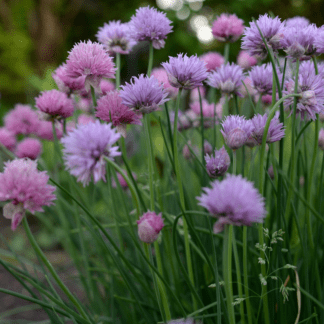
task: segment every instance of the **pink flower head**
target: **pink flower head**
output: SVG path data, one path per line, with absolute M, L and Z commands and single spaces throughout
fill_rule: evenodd
M 169 82 L 167 73 L 165 69 L 163 68 L 154 68 L 152 71 L 151 76 L 154 76 L 159 82 L 163 84 L 164 89 L 165 89 L 169 96 L 169 97 L 174 98 L 177 96 L 178 92 L 178 88 L 173 87 Z
M 111 122 L 124 137 L 126 137 L 126 124 L 134 124 L 141 125 L 140 116 L 135 112 L 128 107 L 124 105 L 118 91 L 112 91 L 107 94 L 99 99 L 97 105 L 97 110 L 96 117 L 97 117 L 107 122 Z
M 16 150 L 16 154 L 18 158 L 28 158 L 32 160 L 33 160 L 37 159 L 40 155 L 42 151 L 42 145 L 40 141 L 36 139 L 32 138 L 26 138 L 18 144 Z
M 88 92 L 92 85 L 96 90 L 100 92 L 99 84 L 102 78 L 115 78 L 115 70 L 114 64 L 111 57 L 107 53 L 103 45 L 98 43 L 93 43 L 89 40 L 88 42 L 82 42 L 75 44 L 69 54 L 66 67 L 67 75 L 72 78 L 85 77 L 85 88 Z
M 206 92 L 206 88 L 204 86 L 200 86 L 200 87 L 195 88 L 190 91 L 190 101 L 199 101 L 199 92 L 200 91 L 201 96 L 202 98 L 205 97 Z M 197 90 L 199 89 L 199 91 Z
M 225 62 L 224 57 L 220 54 L 216 52 L 209 52 L 204 54 L 199 58 L 202 60 L 206 63 L 206 67 L 208 72 L 215 70 L 221 66 Z
M 67 73 L 66 64 L 63 64 L 57 68 L 52 75 L 53 78 L 59 90 L 63 92 L 68 93 L 84 89 L 85 83 L 85 76 L 81 76 L 77 78 L 72 78 L 67 75 Z
M 253 184 L 253 183 L 247 180 L 240 175 L 233 175 L 227 174 L 226 178 L 222 181 L 215 180 L 212 184 L 212 188 L 203 188 L 204 192 L 200 197 L 197 197 L 200 205 L 206 208 L 211 215 L 219 218 L 218 231 L 219 232 L 225 224 L 231 224 L 237 226 L 250 226 L 254 223 L 262 223 L 266 215 L 265 203 L 263 198 Z
M 244 116 L 234 115 L 230 115 L 225 118 L 222 124 L 223 130 L 221 130 L 226 144 L 233 150 L 235 150 L 243 146 L 249 137 L 253 129 L 253 126 L 250 120 L 246 120 Z
M 4 119 L 4 124 L 5 128 L 11 131 L 16 135 L 21 134 L 25 135 L 32 134 L 36 133 L 39 126 L 39 119 L 37 113 L 28 105 L 16 104 L 14 109 L 8 112 Z
M 247 51 L 241 50 L 238 55 L 237 59 L 237 63 L 241 68 L 245 70 L 249 69 L 253 66 L 257 64 L 257 58 L 253 56 L 250 56 L 250 55 Z
M 53 89 L 48 91 L 43 91 L 40 96 L 36 98 L 36 107 L 42 111 L 42 112 L 46 113 L 51 116 L 56 117 L 60 117 L 65 118 L 69 117 L 73 115 L 74 109 L 73 100 L 69 98 L 66 94 L 57 90 Z
M 120 185 L 123 189 L 129 188 L 128 187 L 128 185 L 124 178 L 121 174 L 117 172 L 116 175 L 117 173 L 117 178 Z M 114 179 L 112 179 L 112 187 L 117 187 L 116 183 Z M 135 181 L 137 178 L 136 174 L 132 172 L 132 175 Z M 124 170 L 124 174 L 126 174 L 127 176 L 127 174 Z
M 162 213 L 158 214 L 157 216 L 155 212 L 147 211 L 149 212 L 144 213 L 142 217 L 137 221 L 138 227 L 138 233 L 140 240 L 146 243 L 152 243 L 157 240 L 160 232 L 164 226 L 163 218 L 162 217 Z
M 171 21 L 166 17 L 166 14 L 154 8 L 148 7 L 142 7 L 136 10 L 136 14 L 131 17 L 130 26 L 133 38 L 137 41 L 150 41 L 155 49 L 160 49 L 164 47 L 167 34 L 171 33 L 172 31 Z
M 100 83 L 100 88 L 103 95 L 105 95 L 109 92 L 115 90 L 115 85 L 112 81 L 104 79 L 102 79 Z
M 96 121 L 94 117 L 91 115 L 82 114 L 78 116 L 78 124 L 83 125 L 85 125 L 89 123 L 94 123 Z
M 0 174 L 0 200 L 5 201 L 9 200 L 12 201 L 4 206 L 4 217 L 8 218 L 12 220 L 12 230 L 16 229 L 25 214 L 25 210 L 29 210 L 33 215 L 36 211 L 43 211 L 42 207 L 51 205 L 53 200 L 57 198 L 53 194 L 55 187 L 47 184 L 49 177 L 45 171 L 41 172 L 37 170 L 37 162 L 27 159 L 17 159 L 9 162 L 5 162 L 4 172 Z
M 0 144 L 1 144 L 6 148 L 11 151 L 13 151 L 16 145 L 16 139 L 15 134 L 3 127 L 1 128 L 0 129 Z
M 63 152 L 66 169 L 73 175 L 77 177 L 77 181 L 81 181 L 84 186 L 88 184 L 93 176 L 95 184 L 101 179 L 105 182 L 106 164 L 105 157 L 111 159 L 122 154 L 118 150 L 118 146 L 113 146 L 121 136 L 111 128 L 111 124 L 101 124 L 97 119 L 95 123 L 89 123 L 85 125 L 80 125 L 75 129 L 67 134 L 61 141 L 64 146 Z
M 130 23 L 122 23 L 118 20 L 119 21 L 111 21 L 107 24 L 106 22 L 103 27 L 99 28 L 99 30 L 96 36 L 99 42 L 103 44 L 108 52 L 112 55 L 115 53 L 125 54 L 129 54 L 132 48 L 137 42 L 131 37 Z
M 214 116 L 215 114 L 215 120 L 218 125 L 219 122 L 222 118 L 223 102 L 221 102 L 216 105 L 213 103 L 208 103 L 207 99 L 202 99 L 202 113 L 205 120 L 204 121 L 204 127 L 211 127 L 213 126 L 213 122 Z M 197 121 L 199 125 L 200 123 L 200 102 L 196 101 L 191 104 L 190 103 L 190 108 L 197 116 Z M 195 123 L 194 126 L 198 126 Z
M 36 135 L 42 139 L 44 139 L 50 141 L 54 141 L 54 137 L 52 125 L 52 122 L 48 121 L 40 121 L 39 127 L 37 131 Z M 58 139 L 59 139 L 63 136 L 63 132 L 62 125 L 56 123 L 55 126 L 56 134 Z
M 212 31 L 213 35 L 218 41 L 225 42 L 234 42 L 240 38 L 240 37 L 243 33 L 244 29 L 243 20 L 239 19 L 235 14 L 231 15 L 223 13 L 213 22 Z

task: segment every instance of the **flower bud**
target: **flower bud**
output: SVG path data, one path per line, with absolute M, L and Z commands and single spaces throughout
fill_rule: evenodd
M 152 243 L 157 240 L 160 232 L 164 226 L 164 225 L 162 217 L 162 213 L 158 214 L 157 216 L 155 212 L 147 211 L 149 212 L 144 213 L 142 217 L 137 221 L 138 227 L 138 233 L 140 240 L 146 243 Z
M 224 146 L 219 150 L 215 150 L 215 155 L 210 157 L 207 153 L 205 157 L 206 163 L 206 168 L 208 173 L 210 177 L 215 178 L 224 175 L 226 171 L 227 171 L 230 164 L 230 158 Z
M 240 128 L 235 128 L 229 133 L 227 138 L 226 140 L 226 144 L 233 150 L 235 150 L 239 148 L 244 145 L 247 140 L 247 135 L 245 131 Z

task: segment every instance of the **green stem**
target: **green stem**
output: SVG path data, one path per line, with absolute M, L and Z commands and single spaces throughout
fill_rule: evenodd
M 237 161 L 237 159 L 236 150 L 233 150 L 233 166 L 232 173 L 235 175 L 237 171 L 236 167 Z
M 97 108 L 97 101 L 94 87 L 92 85 L 90 86 L 91 90 L 91 94 L 93 103 L 94 110 L 96 106 Z
M 235 319 L 233 303 L 232 277 L 232 251 L 233 229 L 233 225 L 225 225 L 224 241 L 224 256 L 223 271 L 223 275 L 225 283 L 225 288 L 227 307 L 229 319 L 229 323 L 231 324 L 235 324 Z
M 200 107 L 200 111 L 201 117 L 200 115 L 201 131 L 202 153 L 202 164 L 204 161 L 204 155 L 205 157 L 204 150 L 204 121 L 202 105 L 202 98 L 199 86 L 198 88 L 199 99 Z
M 225 43 L 224 52 L 224 56 L 225 62 L 224 61 L 225 65 L 229 60 L 229 58 L 230 44 L 229 42 Z
M 28 238 L 36 253 L 40 258 L 44 264 L 48 269 L 56 282 L 65 294 L 78 310 L 83 318 L 86 320 L 90 321 L 89 317 L 87 315 L 78 301 L 64 284 L 59 277 L 53 267 L 44 254 L 38 245 L 33 235 L 30 230 L 26 217 L 24 217 L 23 220 L 23 224 Z
M 179 90 L 177 97 L 176 103 L 174 123 L 173 141 L 174 155 L 174 161 L 176 176 L 179 192 L 180 199 L 180 203 L 183 213 L 185 210 L 185 202 L 183 188 L 181 179 L 179 159 L 178 155 L 177 136 L 178 132 L 177 130 L 178 116 L 178 112 L 180 103 L 180 99 L 182 90 Z M 192 263 L 190 248 L 189 239 L 189 235 L 188 226 L 185 216 L 183 219 L 183 225 L 185 245 L 186 257 L 188 272 L 191 284 L 194 286 L 194 277 Z M 197 303 L 195 298 L 192 293 L 192 298 L 194 306 L 194 310 L 197 310 Z
M 120 65 L 121 67 L 120 53 L 116 53 L 116 69 L 117 67 L 116 74 L 116 89 L 119 90 L 120 84 Z
M 153 46 L 152 42 L 150 42 L 149 47 L 149 57 L 148 68 L 147 73 L 148 77 L 150 77 L 153 65 Z

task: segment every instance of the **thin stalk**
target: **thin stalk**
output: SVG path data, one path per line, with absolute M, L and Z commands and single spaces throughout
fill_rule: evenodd
M 202 98 L 199 86 L 198 88 L 199 99 L 200 107 L 200 111 L 201 117 L 200 115 L 201 131 L 202 153 L 202 158 L 201 156 L 202 163 L 204 160 L 204 155 L 205 157 L 204 150 L 204 121 L 202 105 Z
M 229 58 L 230 44 L 229 42 L 225 43 L 224 52 L 224 57 L 225 61 L 224 64 L 226 64 L 229 60 Z
M 116 80 L 115 78 L 116 82 L 116 89 L 119 90 L 120 84 L 120 65 L 121 67 L 120 53 L 116 53 Z
M 23 219 L 23 224 L 28 238 L 36 253 L 40 258 L 44 264 L 48 269 L 56 282 L 65 294 L 78 310 L 83 318 L 86 320 L 90 321 L 89 317 L 88 317 L 80 303 L 78 301 L 64 284 L 59 277 L 53 267 L 44 254 L 38 245 L 29 227 L 26 216 Z
M 150 77 L 153 65 L 153 46 L 151 41 L 149 44 L 149 57 L 148 68 L 147 73 L 148 77 Z
M 234 95 L 234 100 L 235 104 L 236 114 L 239 115 L 239 111 L 238 100 L 238 96 L 236 95 Z
M 235 324 L 235 319 L 233 303 L 232 277 L 232 251 L 233 229 L 233 225 L 225 225 L 224 242 L 224 251 L 223 276 L 225 283 L 225 290 L 227 306 L 229 321 L 230 324 Z
M 94 110 L 96 106 L 97 108 L 97 101 L 94 87 L 92 85 L 90 86 L 91 90 L 91 94 L 93 103 Z
M 180 103 L 180 99 L 182 90 L 179 90 L 177 97 L 175 112 L 174 125 L 173 139 L 174 155 L 174 162 L 177 182 L 179 191 L 180 199 L 180 204 L 183 211 L 185 211 L 185 204 L 184 193 L 181 178 L 180 170 L 181 170 L 179 162 L 178 152 L 177 137 L 178 132 L 177 130 L 178 116 L 178 112 Z M 186 258 L 189 277 L 191 283 L 194 287 L 194 277 L 192 263 L 190 248 L 189 237 L 188 225 L 185 216 L 183 219 L 183 225 L 185 245 Z M 197 310 L 197 303 L 195 298 L 192 293 L 193 306 L 194 304 L 194 310 Z

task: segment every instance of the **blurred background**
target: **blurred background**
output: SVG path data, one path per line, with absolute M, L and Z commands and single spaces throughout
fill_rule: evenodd
M 0 83 L 1 105 L 0 115 L 4 114 L 7 109 L 11 109 L 15 103 L 31 103 L 39 91 L 55 88 L 51 76 L 52 72 L 67 58 L 68 52 L 76 42 L 89 39 L 96 42 L 97 29 L 110 20 L 120 20 L 127 23 L 135 12 L 137 7 L 150 5 L 165 11 L 169 19 L 173 21 L 173 33 L 169 34 L 164 49 L 155 51 L 154 60 L 155 66 L 180 52 L 199 55 L 209 50 L 223 52 L 223 45 L 214 40 L 211 33 L 211 25 L 216 16 L 223 12 L 234 13 L 248 25 L 252 17 L 258 18 L 259 14 L 272 13 L 284 19 L 298 15 L 303 16 L 319 26 L 323 25 L 324 0 L 175 0 L 154 0 L 146 1 L 136 0 L 130 1 L 124 0 L 0 0 Z M 132 76 L 146 71 L 148 52 L 148 44 L 143 43 L 136 46 L 130 55 L 122 58 L 122 81 L 128 80 Z M 239 50 L 240 40 L 232 45 L 230 60 L 234 61 Z

